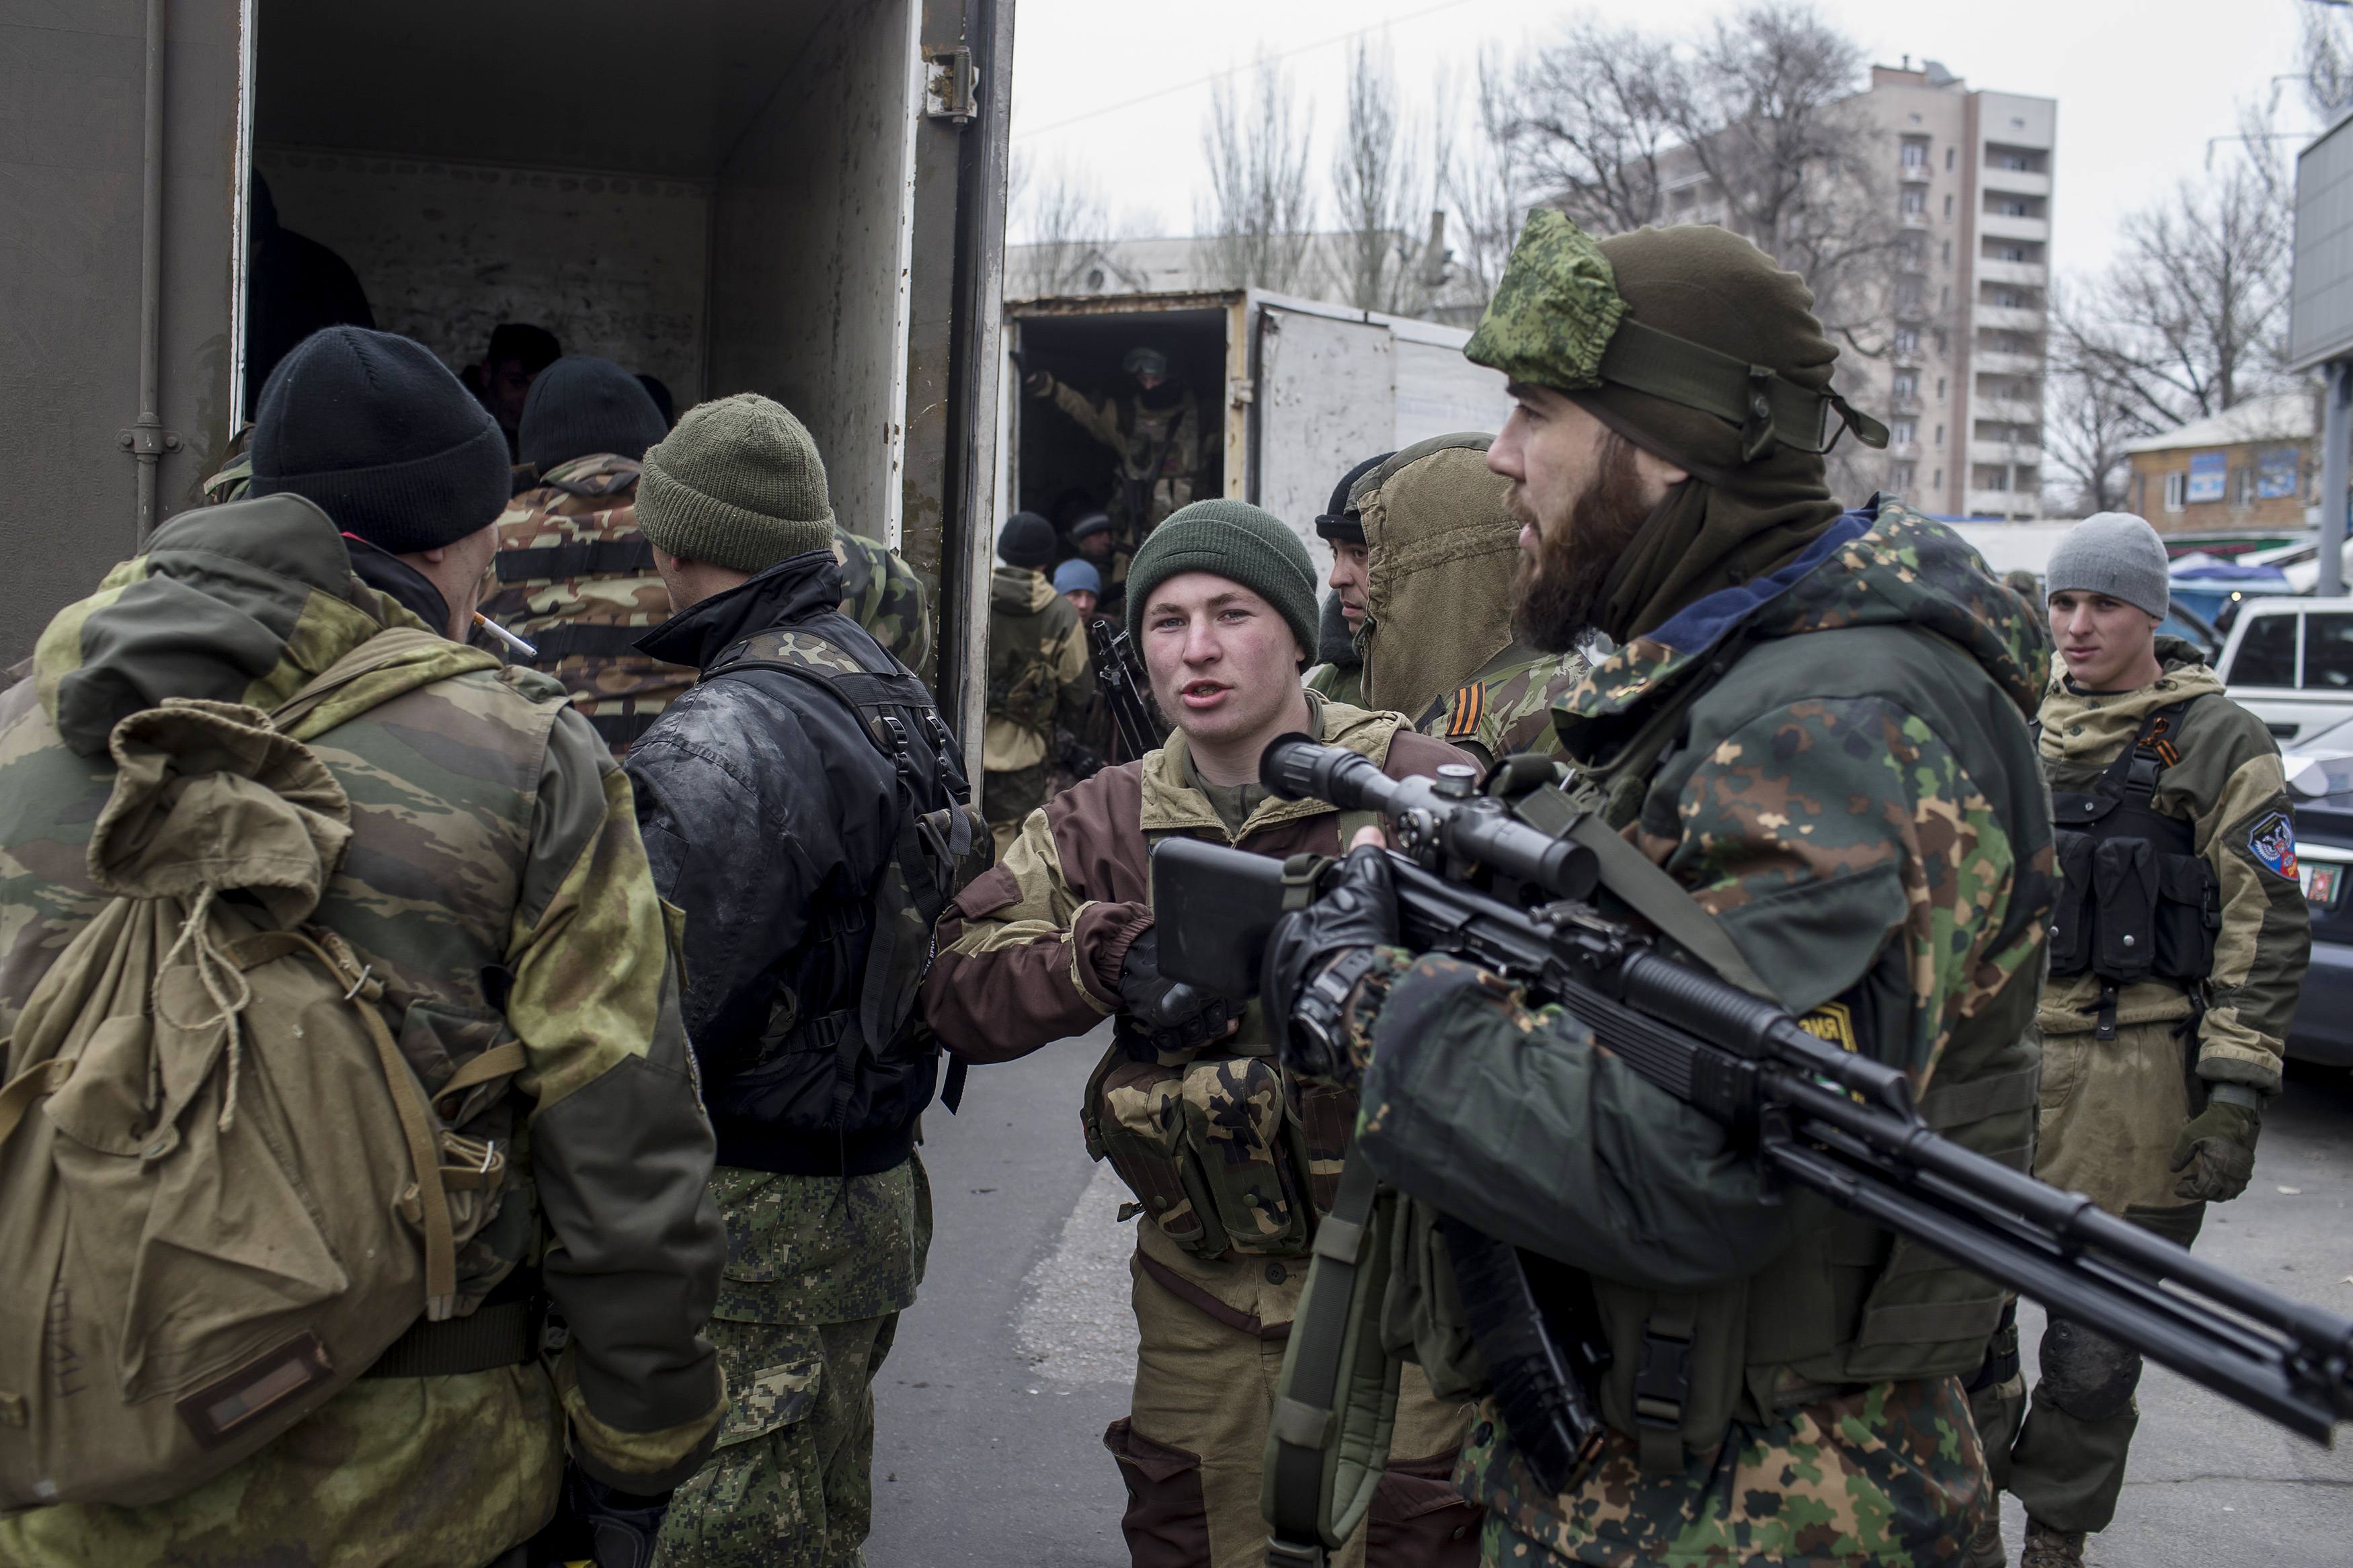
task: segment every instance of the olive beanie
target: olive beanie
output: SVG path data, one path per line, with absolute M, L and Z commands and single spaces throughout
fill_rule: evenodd
M 823 462 L 807 428 L 785 407 L 757 394 L 740 394 L 691 408 L 669 435 L 646 450 L 637 498 L 637 521 L 647 539 L 670 555 L 754 574 L 795 555 L 831 548 L 834 526 Z
M 1173 512 L 1155 529 L 1134 558 L 1125 582 L 1127 628 L 1136 636 L 1147 600 L 1159 584 L 1184 573 L 1201 571 L 1225 577 L 1258 593 L 1284 618 L 1303 650 L 1312 654 L 1318 645 L 1317 582 L 1314 565 L 1302 541 L 1287 525 L 1264 510 L 1233 499 L 1197 500 Z

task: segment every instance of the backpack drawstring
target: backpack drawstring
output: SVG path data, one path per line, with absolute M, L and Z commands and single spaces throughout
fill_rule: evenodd
M 180 936 L 157 966 L 151 986 L 151 1003 L 157 1015 L 162 1016 L 161 984 L 184 949 L 191 950 L 196 976 L 218 1011 L 213 1017 L 183 1027 L 198 1030 L 220 1024 L 226 1030 L 227 1079 L 223 1107 L 216 1124 L 223 1134 L 231 1130 L 237 1106 L 241 1052 L 241 1014 L 251 999 L 251 990 L 241 971 L 220 952 L 209 935 L 209 914 L 216 889 L 207 885 L 200 889 L 188 913 Z M 151 1080 L 160 1091 L 160 1059 L 151 1055 Z

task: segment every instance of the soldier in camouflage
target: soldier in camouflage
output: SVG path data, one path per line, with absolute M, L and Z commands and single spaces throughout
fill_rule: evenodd
M 1193 500 L 1205 447 L 1211 437 L 1208 410 L 1172 371 L 1166 353 L 1155 347 L 1136 347 L 1123 356 L 1122 370 L 1137 388 L 1129 397 L 1105 396 L 1098 402 L 1044 371 L 1030 373 L 1024 383 L 1030 396 L 1050 401 L 1090 436 L 1117 456 L 1108 510 L 1120 547 L 1131 554 L 1164 518 Z
M 1351 505 L 1364 545 L 1361 566 L 1364 615 L 1355 641 L 1361 657 L 1364 705 L 1408 713 L 1422 733 L 1440 735 L 1483 763 L 1519 752 L 1557 754 L 1550 717 L 1553 702 L 1580 683 L 1588 666 L 1575 651 L 1547 652 L 1514 634 L 1511 595 L 1521 524 L 1505 501 L 1508 481 L 1486 466 L 1491 437 L 1477 432 L 1431 437 L 1388 456 L 1353 478 Z
M 573 1510 L 646 1544 L 670 1488 L 698 1468 L 727 1405 L 712 1349 L 702 1337 L 726 1242 L 704 1187 L 713 1143 L 691 1075 L 671 952 L 623 778 L 554 681 L 455 643 L 420 640 L 468 620 L 508 487 L 506 442 L 490 417 L 420 344 L 356 328 L 317 333 L 281 363 L 264 392 L 252 451 L 257 498 L 183 513 L 43 633 L 28 677 L 0 696 L 0 1037 L 75 931 L 105 903 L 82 853 L 114 779 L 107 744 L 116 721 L 167 698 L 274 708 L 343 657 L 394 632 L 421 644 L 310 716 L 300 733 L 349 795 L 351 837 L 312 919 L 345 940 L 383 985 L 387 1024 L 428 1089 L 495 1047 L 520 1040 L 528 1066 L 445 1108 L 456 1133 L 514 1149 L 491 1223 L 459 1253 L 459 1317 L 413 1327 L 372 1370 L 254 1456 L 179 1498 L 143 1507 L 64 1506 L 0 1520 L 0 1561 L 53 1568 L 170 1568 L 199 1563 L 509 1568 L 567 1490 Z M 569 1348 L 543 1363 L 541 1314 L 550 1300 L 569 1323 Z
M 1031 812 L 1044 803 L 1055 764 L 1058 734 L 1085 731 L 1095 689 L 1085 631 L 1075 608 L 1057 593 L 1041 569 L 1052 563 L 1056 541 L 1051 524 L 1036 513 L 1019 512 L 1007 521 L 997 542 L 998 566 L 992 580 L 982 805 L 1001 854 Z
M 1697 225 L 1592 239 L 1559 213 L 1535 211 L 1466 353 L 1508 375 L 1516 407 L 1489 455 L 1528 531 L 1517 607 L 1522 636 L 1563 653 L 1593 628 L 1620 645 L 1554 711 L 1564 756 L 1588 773 L 1584 800 L 1675 879 L 1809 1026 L 1908 1071 L 1930 1122 L 1962 1144 L 2019 1163 L 2031 1139 L 2035 1061 L 2031 1031 L 2052 900 L 2052 828 L 2025 723 L 2049 668 L 2042 629 L 1949 530 L 1894 501 L 1842 515 L 1826 489 L 1823 447 L 1841 425 L 1882 436 L 1830 390 L 1834 357 L 1801 282 L 1728 230 Z M 1608 1430 L 1600 1456 L 1556 1494 L 1535 1481 L 1493 1401 L 1483 1407 L 1456 1481 L 1489 1510 L 1482 1548 L 1489 1563 L 1955 1563 L 1994 1501 L 1960 1378 L 1978 1370 L 2003 1306 L 1996 1289 L 1804 1194 L 1769 1194 L 1729 1131 L 1637 1079 L 1572 1016 L 1469 964 L 1398 950 L 1384 860 L 1351 861 L 1340 890 L 1278 927 L 1269 972 L 1314 977 L 1335 962 L 1366 966 L 1343 1000 L 1264 999 L 1331 1032 L 1283 1031 L 1288 1060 L 1363 1089 L 1360 1147 L 1375 1173 L 1418 1202 L 1584 1271 L 1593 1289 L 1590 1326 L 1611 1355 L 1594 1389 Z M 1410 1312 L 1384 1334 L 1419 1346 L 1434 1384 L 1472 1381 Z
M 1112 1018 L 1113 1042 L 1087 1087 L 1082 1115 L 1091 1155 L 1110 1161 L 1137 1197 L 1133 1300 L 1141 1340 L 1131 1412 L 1104 1435 L 1130 1492 L 1124 1527 L 1135 1568 L 1260 1568 L 1267 1547 L 1259 1478 L 1282 1354 L 1304 1280 L 1316 1215 L 1328 1209 L 1356 1111 L 1352 1096 L 1307 1089 L 1275 1067 L 1253 1010 L 1234 1026 L 1205 998 L 1160 977 L 1147 864 L 1154 842 L 1185 835 L 1274 858 L 1337 851 L 1348 823 L 1328 805 L 1277 800 L 1257 783 L 1257 752 L 1276 732 L 1299 729 L 1370 757 L 1394 776 L 1426 773 L 1460 754 L 1404 728 L 1395 714 L 1371 714 L 1305 693 L 1297 678 L 1314 633 L 1314 569 L 1296 534 L 1268 514 L 1236 500 L 1198 502 L 1166 521 L 1136 557 L 1129 615 L 1158 702 L 1177 726 L 1164 749 L 1100 773 L 1032 813 L 998 866 L 966 887 L 938 928 L 939 954 L 923 990 L 926 1014 L 948 1048 L 971 1062 L 1009 1061 Z M 1463 1428 L 1462 1410 L 1408 1373 L 1398 1406 L 1396 1456 L 1371 1505 L 1371 1522 L 1333 1560 L 1343 1568 L 1451 1568 L 1470 1562 L 1472 1513 L 1445 1484 Z
M 2157 631 L 2169 606 L 2168 556 L 2157 532 L 2138 516 L 2104 512 L 2077 524 L 2054 548 L 2046 572 L 2051 625 L 2063 662 L 2038 712 L 2039 751 L 2056 804 L 2063 890 L 2039 1020 L 2043 1056 L 2035 1174 L 2186 1247 L 2199 1235 L 2208 1205 L 2239 1197 L 2250 1179 L 2263 1109 L 2281 1091 L 2284 1046 L 2310 951 L 2309 920 L 2295 862 L 2293 815 L 2277 744 L 2260 719 L 2231 700 L 2197 648 Z M 2053 1315 L 2042 1338 L 2031 1411 L 2018 1370 L 2014 1323 L 1975 1406 L 1996 1479 L 2027 1506 L 2022 1568 L 2080 1568 L 2086 1537 L 2112 1522 L 2125 1478 L 2142 1358 L 2083 1324 Z M 2147 846 L 2155 885 L 2138 903 L 2118 906 L 2100 872 L 2110 838 Z M 2156 937 L 2147 964 L 2116 966 L 2100 928 L 2110 919 Z M 2003 1560 L 2000 1538 L 1989 1531 L 1978 1542 L 1971 1568 L 1994 1568 Z M 2212 934 L 2175 951 L 2182 930 Z
M 1077 557 L 1085 559 L 1095 568 L 1101 579 L 1097 608 L 1102 615 L 1115 619 L 1124 616 L 1125 582 L 1134 550 L 1120 543 L 1113 520 L 1104 511 L 1095 510 L 1079 516 L 1070 523 L 1066 536 Z
M 823 463 L 805 426 L 771 400 L 746 394 L 701 405 L 645 457 L 638 514 L 677 613 L 644 638 L 645 651 L 703 673 L 633 748 L 628 763 L 656 889 L 684 911 L 685 1014 L 718 1142 L 712 1187 L 728 1230 L 728 1259 L 710 1333 L 737 1395 L 706 1468 L 679 1490 L 660 1541 L 664 1568 L 855 1568 L 872 1515 L 873 1383 L 921 1280 L 931 1232 L 929 1190 L 913 1143 L 939 1072 L 929 1038 L 892 1020 L 910 1016 L 923 945 L 882 899 L 918 836 L 910 814 L 943 813 L 962 783 L 948 734 L 923 686 L 845 614 Z M 965 816 L 965 842 L 978 845 L 978 825 Z

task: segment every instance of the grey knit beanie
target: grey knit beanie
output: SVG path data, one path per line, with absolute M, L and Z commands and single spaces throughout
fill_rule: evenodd
M 1147 601 L 1158 584 L 1185 573 L 1201 571 L 1225 577 L 1258 593 L 1281 615 L 1309 654 L 1317 647 L 1317 577 L 1304 544 L 1287 525 L 1264 510 L 1239 500 L 1220 498 L 1192 502 L 1172 513 L 1153 531 L 1131 563 L 1125 584 L 1127 628 L 1136 636 Z
M 670 555 L 754 574 L 792 556 L 831 547 L 834 525 L 823 462 L 807 428 L 781 405 L 755 394 L 739 394 L 690 409 L 668 436 L 646 450 L 637 497 L 637 521 L 646 538 Z
M 2067 590 L 2094 593 L 2130 604 L 2161 619 L 2169 609 L 2169 560 L 2158 533 L 2143 517 L 2125 512 L 2101 512 L 2087 518 L 2069 531 L 2053 549 L 2044 573 L 2045 597 Z

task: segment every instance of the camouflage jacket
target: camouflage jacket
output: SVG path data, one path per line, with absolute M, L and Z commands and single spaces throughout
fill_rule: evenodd
M 2198 1072 L 2207 1081 L 2243 1083 L 2268 1094 L 2279 1091 L 2284 1041 L 2310 952 L 2309 917 L 2295 863 L 2293 813 L 2277 744 L 2260 720 L 2222 694 L 2221 683 L 2191 644 L 2168 637 L 2158 646 L 2165 674 L 2154 685 L 2124 694 L 2086 694 L 2055 676 L 2039 712 L 2040 755 L 2053 789 L 2090 789 L 2156 709 L 2195 698 L 2171 739 L 2179 759 L 2160 773 L 2154 805 L 2190 824 L 2197 852 L 2211 865 L 2221 890 L 2221 924 L 2199 1032 Z M 2048 982 L 2039 1020 L 2045 1035 L 2076 1034 L 2094 1028 L 2100 981 L 2089 972 Z M 2125 988 L 2116 1008 L 2120 1026 L 2189 1018 L 2194 998 L 2180 985 L 2151 979 Z
M 1552 721 L 1553 706 L 1582 683 L 1590 668 L 1579 654 L 1540 654 L 1515 643 L 1461 687 L 1431 704 L 1415 725 L 1419 732 L 1441 737 L 1486 764 L 1502 756 L 1522 752 L 1557 756 L 1560 747 Z
M 1076 388 L 1048 375 L 1039 395 L 1049 399 L 1095 440 L 1117 455 L 1116 486 L 1108 510 L 1125 526 L 1127 543 L 1135 543 L 1165 517 L 1193 500 L 1208 426 L 1206 407 L 1189 395 L 1161 409 L 1147 408 L 1134 395 L 1092 401 Z M 1141 490 L 1146 498 L 1141 516 L 1134 513 L 1134 492 Z
M 461 1130 L 512 1149 L 496 1216 L 459 1256 L 460 1297 L 471 1308 L 519 1268 L 535 1266 L 572 1333 L 554 1383 L 537 1363 L 450 1377 L 362 1380 L 248 1460 L 174 1502 L 141 1509 L 57 1508 L 0 1521 L 0 1561 L 104 1564 L 310 1559 L 323 1542 L 370 1541 L 386 1563 L 479 1563 L 528 1535 L 552 1507 L 568 1415 L 572 1451 L 592 1472 L 628 1491 L 656 1492 L 694 1470 L 724 1407 L 717 1365 L 700 1332 L 716 1288 L 724 1237 L 704 1187 L 713 1145 L 691 1076 L 670 947 L 622 776 L 554 682 L 450 642 L 385 688 L 353 687 L 354 711 L 308 743 L 350 795 L 352 838 L 313 918 L 343 936 L 385 984 L 385 1008 L 403 1051 L 428 1088 L 501 1040 L 520 1038 L 529 1065 L 503 1089 L 488 1086 L 456 1111 Z M 354 577 L 333 524 L 307 500 L 274 497 L 185 512 L 43 633 L 29 678 L 0 696 L 0 1035 L 76 929 L 104 904 L 81 853 L 113 778 L 106 740 L 116 720 L 167 695 L 270 706 L 385 627 L 421 624 Z
M 988 651 L 987 717 L 984 741 L 984 765 L 989 773 L 1013 772 L 1034 767 L 1050 759 L 1057 728 L 1079 731 L 1085 728 L 1095 685 L 1087 639 L 1074 606 L 1056 592 L 1041 572 L 999 564 L 992 581 Z
M 1772 1202 L 1729 1131 L 1636 1078 L 1572 1018 L 1457 962 L 1430 955 L 1400 964 L 1371 1026 L 1361 1145 L 1381 1175 L 1441 1211 L 1588 1271 L 1614 1363 L 1599 1388 L 1611 1437 L 1599 1466 L 1560 1497 L 1537 1492 L 1504 1433 L 1468 1453 L 1461 1486 L 1559 1556 L 1582 1563 L 1940 1560 L 1989 1506 L 1981 1458 L 1952 1373 L 1976 1368 L 2000 1308 L 2000 1293 L 1802 1193 Z M 1700 602 L 1619 649 L 1555 710 L 1566 757 L 1591 773 L 1612 821 L 1690 891 L 1788 1005 L 1853 1047 L 1904 1068 L 1947 1133 L 2021 1164 L 2033 1118 L 2032 1015 L 2052 893 L 2052 826 L 2023 720 L 2048 678 L 2045 634 L 1950 531 L 1896 503 L 1846 516 L 1781 569 Z M 1659 1443 L 1638 1439 L 1632 1382 L 1654 1334 L 1689 1345 L 1688 1386 Z
M 934 634 L 923 579 L 896 552 L 876 542 L 837 526 L 834 531 L 833 552 L 841 569 L 845 593 L 839 609 L 861 626 L 886 650 L 928 681 L 931 678 L 928 666 L 934 653 Z
M 1016 1059 L 1059 1039 L 1083 1034 L 1120 1010 L 1117 979 L 1130 946 L 1151 924 L 1148 847 L 1160 837 L 1180 833 L 1278 858 L 1303 852 L 1335 854 L 1341 850 L 1340 813 L 1325 803 L 1264 798 L 1235 831 L 1224 825 L 1208 796 L 1189 781 L 1187 742 L 1180 732 L 1137 762 L 1106 769 L 1033 811 L 1001 863 L 964 889 L 939 926 L 938 955 L 922 990 L 926 1016 L 948 1049 L 976 1064 Z M 1295 1296 L 1253 1258 L 1191 1258 L 1154 1224 L 1139 1226 L 1138 1251 L 1155 1278 L 1223 1321 L 1264 1326 L 1288 1321 Z M 1374 759 L 1394 776 L 1426 775 L 1461 754 L 1403 729 L 1396 716 L 1314 703 L 1321 736 Z
M 555 676 L 571 693 L 573 704 L 617 758 L 694 679 L 694 671 L 658 661 L 636 650 L 634 641 L 670 615 L 670 598 L 634 515 L 639 463 L 612 454 L 595 454 L 558 465 L 537 486 L 516 496 L 498 520 L 499 547 L 492 567 L 497 587 L 482 603 L 481 610 L 538 649 L 533 665 Z

